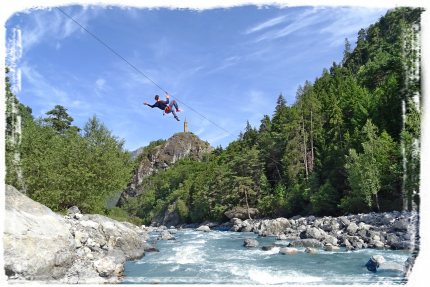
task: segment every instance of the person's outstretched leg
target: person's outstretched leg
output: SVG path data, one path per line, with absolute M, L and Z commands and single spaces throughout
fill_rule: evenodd
M 173 104 L 174 108 L 175 106 L 176 112 L 180 112 L 183 111 L 179 109 L 176 101 L 174 100 L 173 99 L 170 105 L 172 106 Z
M 170 110 L 173 114 L 176 120 L 179 121 L 181 120 L 177 117 L 177 116 L 174 109 L 172 108 L 172 104 L 173 105 L 175 101 L 173 100 L 170 104 Z

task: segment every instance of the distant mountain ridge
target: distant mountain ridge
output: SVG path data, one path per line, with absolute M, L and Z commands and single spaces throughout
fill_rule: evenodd
M 143 151 L 145 146 L 143 146 L 135 150 L 130 152 L 131 153 L 131 157 L 133 160 L 137 159 L 137 158 Z

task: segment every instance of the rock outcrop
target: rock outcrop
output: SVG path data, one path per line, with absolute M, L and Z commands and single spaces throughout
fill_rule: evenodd
M 11 186 L 5 185 L 5 213 L 3 243 L 4 249 L 4 266 L 6 274 L 11 280 L 42 280 L 46 281 L 57 280 L 64 276 L 75 260 L 75 251 L 76 245 L 75 240 L 66 225 L 65 220 L 45 206 L 32 200 Z
M 12 187 L 6 184 L 5 191 L 6 209 L 3 240 L 4 248 L 4 265 L 6 275 L 9 283 L 19 283 L 30 281 L 34 283 L 75 284 L 82 284 L 120 283 L 124 275 L 124 263 L 128 260 L 137 259 L 143 257 L 145 248 L 149 252 L 157 252 L 157 248 L 145 242 L 149 237 L 146 228 L 137 226 L 127 222 L 119 222 L 98 214 L 89 215 L 81 214 L 78 208 L 72 207 L 67 215 L 61 216 L 55 213 L 45 206 L 32 200 Z
M 144 192 L 144 187 L 142 184 L 145 178 L 154 173 L 162 172 L 167 170 L 176 162 L 188 156 L 192 160 L 197 161 L 201 161 L 204 153 L 210 153 L 215 149 L 207 142 L 203 141 L 196 135 L 184 132 L 180 132 L 175 134 L 164 144 L 156 147 L 144 157 L 135 171 L 131 182 L 121 195 L 118 206 L 121 206 L 128 198 L 137 196 Z

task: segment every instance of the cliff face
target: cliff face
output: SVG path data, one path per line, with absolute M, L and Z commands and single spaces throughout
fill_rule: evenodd
M 206 142 L 201 140 L 198 136 L 190 133 L 182 132 L 174 134 L 164 145 L 155 147 L 148 155 L 143 157 L 139 165 L 135 171 L 131 182 L 121 195 L 120 199 L 117 206 L 121 206 L 128 198 L 137 196 L 144 192 L 143 188 L 138 188 L 141 183 L 151 174 L 165 171 L 169 169 L 173 164 L 182 159 L 189 156 L 191 160 L 197 161 L 201 161 L 203 154 L 212 152 L 215 149 Z

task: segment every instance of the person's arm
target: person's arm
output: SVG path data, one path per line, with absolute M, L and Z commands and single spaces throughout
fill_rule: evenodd
M 166 100 L 167 98 L 166 104 L 169 104 L 169 96 L 167 92 L 166 93 Z
M 146 102 L 145 101 L 144 105 L 148 105 L 149 107 L 154 108 L 155 104 L 153 105 L 151 105 Z

